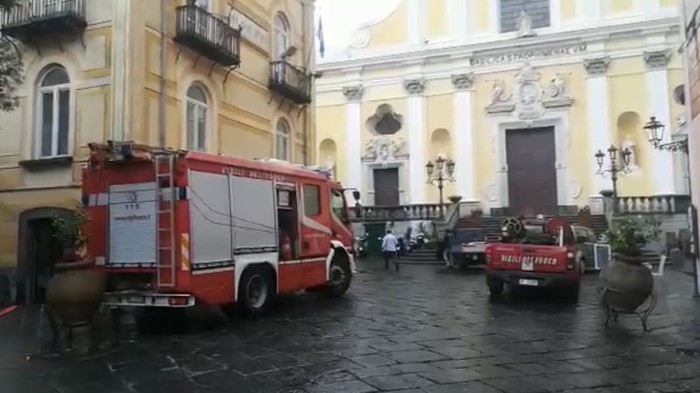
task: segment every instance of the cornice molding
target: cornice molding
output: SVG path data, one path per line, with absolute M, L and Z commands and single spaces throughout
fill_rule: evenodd
M 611 62 L 616 60 L 642 57 L 644 53 L 644 48 L 635 48 L 615 51 L 601 54 L 576 56 L 562 58 L 548 59 L 540 61 L 532 61 L 531 65 L 539 69 L 555 66 L 572 65 L 580 65 L 585 68 L 586 62 Z M 324 93 L 341 91 L 345 87 L 352 83 L 356 85 L 360 84 L 366 89 L 379 86 L 396 85 L 402 86 L 405 80 L 406 73 L 397 71 L 397 75 L 392 77 L 372 79 L 365 78 L 353 80 L 345 78 L 322 78 L 317 80 L 316 87 L 316 93 Z M 450 67 L 444 67 L 440 71 L 428 72 L 417 75 L 413 78 L 423 78 L 426 82 L 441 80 L 451 81 L 453 76 L 465 73 L 463 65 L 457 63 Z M 474 81 L 478 75 L 495 73 L 516 71 L 522 67 L 522 62 L 492 67 L 470 70 L 466 73 L 473 74 Z M 601 76 L 601 74 L 591 76 Z
M 344 72 L 349 67 L 361 67 L 365 69 L 372 69 L 391 68 L 408 63 L 416 64 L 439 61 L 445 58 L 459 58 L 470 57 L 476 54 L 496 53 L 514 48 L 511 37 L 499 34 L 479 37 L 470 41 L 464 40 L 455 40 L 448 42 L 422 46 L 405 45 L 359 51 L 353 51 L 353 58 L 336 60 L 319 61 L 316 65 L 316 69 L 327 73 Z M 633 31 L 639 37 L 680 31 L 677 15 L 660 17 L 652 19 L 646 18 L 639 18 L 632 22 L 602 25 L 567 26 L 567 30 L 540 35 L 519 41 L 519 49 L 534 49 L 564 44 L 570 44 L 606 41 L 618 35 Z

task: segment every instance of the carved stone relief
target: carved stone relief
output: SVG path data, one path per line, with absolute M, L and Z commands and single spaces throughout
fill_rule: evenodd
M 585 69 L 589 76 L 597 76 L 606 74 L 610 64 L 611 60 L 609 56 L 605 56 L 601 57 L 584 59 L 583 65 Z
M 671 50 L 658 50 L 656 51 L 644 51 L 644 60 L 646 64 L 649 69 L 658 69 L 665 68 L 668 64 L 670 60 L 671 56 Z
M 516 25 L 517 31 L 516 36 L 519 38 L 523 38 L 532 37 L 536 35 L 536 34 L 532 27 L 532 19 L 528 13 L 523 9 L 520 13 L 517 19 Z
M 366 143 L 363 152 L 362 161 L 369 162 L 384 162 L 400 160 L 405 160 L 408 156 L 406 142 L 404 139 L 400 138 L 376 137 Z
M 425 87 L 425 79 L 421 78 L 414 79 L 408 79 L 404 80 L 403 85 L 409 95 L 419 95 L 424 93 Z
M 545 89 L 540 82 L 540 74 L 529 63 L 525 63 L 516 75 L 516 80 L 515 99 L 512 94 L 506 91 L 505 81 L 494 81 L 490 105 L 485 109 L 489 114 L 508 113 L 516 111 L 519 119 L 529 121 L 536 120 L 543 116 L 547 109 L 567 107 L 571 106 L 574 100 L 568 94 L 566 82 L 568 76 L 560 73 L 553 75 Z
M 451 80 L 453 85 L 455 89 L 460 90 L 464 90 L 471 89 L 473 86 L 475 76 L 473 72 L 465 73 L 451 75 Z
M 352 101 L 357 101 L 361 100 L 364 92 L 364 87 L 361 85 L 358 85 L 354 86 L 346 86 L 342 88 L 343 95 L 345 96 L 347 100 Z
M 497 201 L 497 189 L 495 183 L 491 183 L 486 186 L 484 191 L 484 195 L 488 201 L 493 202 Z

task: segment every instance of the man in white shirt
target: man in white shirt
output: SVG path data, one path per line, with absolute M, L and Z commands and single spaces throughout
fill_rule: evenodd
M 382 250 L 384 255 L 385 265 L 385 269 L 388 269 L 390 261 L 394 262 L 396 270 L 399 271 L 399 266 L 397 258 L 398 247 L 399 243 L 397 238 L 393 234 L 389 228 L 386 233 L 382 240 Z

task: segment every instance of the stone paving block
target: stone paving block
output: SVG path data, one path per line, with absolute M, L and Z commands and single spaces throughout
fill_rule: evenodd
M 440 370 L 424 372 L 421 372 L 420 375 L 439 384 L 444 384 L 473 381 L 484 378 L 482 375 L 475 371 L 468 369 L 449 369 L 447 370 Z
M 431 351 L 425 350 L 415 350 L 411 351 L 400 351 L 388 353 L 387 356 L 396 361 L 400 363 L 410 363 L 427 362 L 448 359 L 448 357 Z
M 362 356 L 359 356 L 348 358 L 352 361 L 363 366 L 368 367 L 375 367 L 388 365 L 397 363 L 396 361 L 386 356 L 380 355 L 366 355 Z
M 348 393 L 369 393 L 378 391 L 376 388 L 358 380 L 353 380 L 349 381 L 342 381 L 330 384 L 312 384 L 303 388 L 310 393 L 337 393 L 341 392 Z
M 496 389 L 481 382 L 471 382 L 442 385 L 426 388 L 426 392 L 431 393 L 504 393 L 503 391 Z
M 402 374 L 404 375 L 381 376 L 365 378 L 363 381 L 375 387 L 381 391 L 388 391 L 404 389 L 408 389 L 421 388 L 433 385 L 433 382 L 430 381 L 417 374 Z

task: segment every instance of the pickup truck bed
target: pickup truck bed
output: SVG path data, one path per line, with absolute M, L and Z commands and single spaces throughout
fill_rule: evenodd
M 576 262 L 574 253 L 569 247 L 553 245 L 540 245 L 513 243 L 490 243 L 486 249 L 487 261 L 487 284 L 492 295 L 500 295 L 503 291 L 505 286 L 514 287 L 524 286 L 531 287 L 550 287 L 565 291 L 570 298 L 577 301 L 581 277 L 581 264 Z

